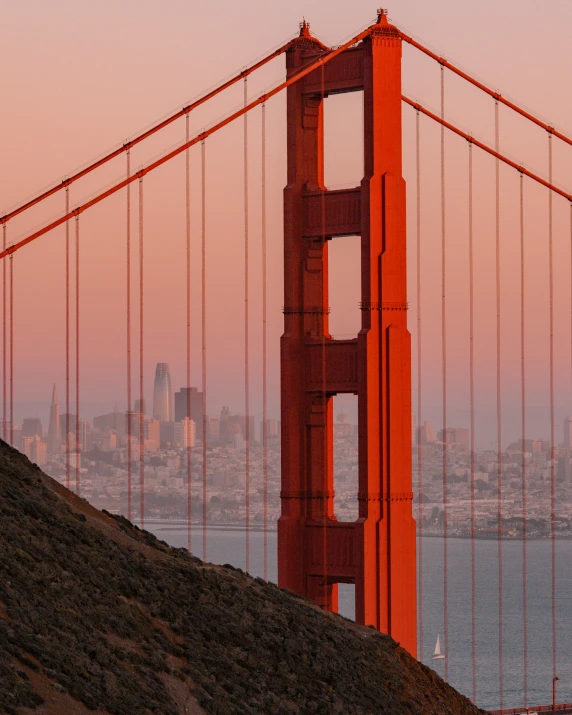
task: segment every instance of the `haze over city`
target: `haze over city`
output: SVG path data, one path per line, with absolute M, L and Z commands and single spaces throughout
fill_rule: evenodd
M 0 211 L 0 712 L 43 707 L 111 712 L 390 713 L 476 715 L 478 705 L 502 715 L 572 710 L 572 272 L 572 100 L 564 87 L 571 61 L 572 4 L 567 0 L 467 4 L 405 0 L 388 9 L 337 0 L 294 0 L 286 6 L 254 0 L 206 5 L 103 0 L 95 8 L 57 0 L 48 5 L 26 0 L 4 11 Z

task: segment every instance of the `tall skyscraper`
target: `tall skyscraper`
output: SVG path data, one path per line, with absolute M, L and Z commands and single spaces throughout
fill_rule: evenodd
M 47 449 L 48 455 L 55 455 L 60 453 L 62 439 L 61 438 L 61 430 L 59 410 L 56 387 L 54 382 L 53 389 L 52 400 L 50 408 L 50 415 L 47 439 Z
M 190 416 L 196 425 L 197 435 L 202 435 L 203 419 L 203 393 L 195 387 L 188 388 L 182 387 L 179 391 L 175 393 L 175 410 L 174 421 L 179 422 Z M 190 415 L 188 409 L 189 401 L 190 403 Z
M 153 407 L 153 418 L 161 421 L 172 422 L 172 408 L 171 381 L 168 363 L 157 363 L 155 377 Z

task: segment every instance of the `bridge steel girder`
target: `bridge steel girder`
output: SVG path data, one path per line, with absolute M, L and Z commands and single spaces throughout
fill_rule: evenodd
M 313 600 L 327 610 L 337 611 L 337 583 L 355 583 L 356 621 L 389 634 L 415 656 L 417 651 L 416 574 L 415 522 L 412 515 L 411 388 L 411 347 L 407 324 L 405 183 L 402 176 L 401 80 L 401 37 L 382 12 L 369 37 L 287 89 L 288 181 L 284 191 L 285 259 L 284 333 L 281 339 L 282 508 L 278 526 L 278 583 Z M 323 104 L 329 93 L 364 91 L 364 177 L 359 188 L 329 192 L 324 185 Z M 362 328 L 354 340 L 333 340 L 328 325 L 328 240 L 343 235 L 360 235 L 361 245 Z M 359 516 L 355 522 L 339 522 L 334 515 L 333 451 L 333 395 L 344 392 L 357 393 L 359 426 Z M 299 39 L 292 43 L 286 54 L 288 76 L 328 51 L 303 27 Z

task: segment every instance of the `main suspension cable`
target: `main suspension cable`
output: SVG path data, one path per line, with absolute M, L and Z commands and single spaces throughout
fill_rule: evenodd
M 471 543 L 471 638 L 472 660 L 472 700 L 475 705 L 477 701 L 476 641 L 476 560 L 475 537 L 475 411 L 474 388 L 474 265 L 473 242 L 473 147 L 471 142 L 468 142 L 468 222 L 469 264 L 469 380 L 470 402 L 470 505 Z
M 65 420 L 66 438 L 65 442 L 66 446 L 66 488 L 70 489 L 71 484 L 70 445 L 70 440 L 69 436 L 70 432 L 70 256 L 69 233 L 69 221 L 66 221 L 65 228 L 65 352 L 65 405 L 66 413 Z M 69 215 L 69 186 L 66 186 L 65 193 L 65 212 Z
M 266 183 L 266 106 L 263 102 L 262 108 L 261 171 L 261 227 L 262 249 L 262 392 L 263 424 L 262 435 L 263 457 L 263 519 L 264 541 L 264 580 L 268 581 L 268 451 L 267 376 L 267 246 Z
M 145 511 L 145 473 L 144 469 L 145 455 L 145 413 L 144 390 L 144 229 L 143 178 L 142 175 L 139 179 L 139 466 L 140 488 L 140 519 L 141 529 L 144 529 Z
M 282 54 L 290 47 L 292 41 L 289 41 L 251 66 L 244 69 L 228 80 L 188 105 L 184 107 L 152 127 L 71 176 L 61 183 L 51 188 L 1 217 L 0 223 L 5 223 L 12 218 L 60 191 L 64 186 L 68 186 L 117 157 L 131 148 L 163 129 L 181 117 L 186 116 L 192 111 L 251 74 Z
M 132 522 L 132 428 L 133 424 L 132 397 L 131 330 L 131 184 L 127 184 L 126 205 L 126 345 L 127 417 L 126 421 L 127 439 L 127 502 L 128 520 Z M 127 177 L 131 176 L 130 157 L 130 149 L 126 154 L 126 169 Z
M 556 616 L 556 553 L 555 530 L 555 416 L 554 393 L 554 282 L 553 259 L 553 195 L 549 190 L 548 203 L 548 239 L 549 261 L 549 360 L 550 402 L 550 462 L 551 498 L 551 591 L 553 670 L 553 677 L 556 677 L 557 643 Z M 553 166 L 552 133 L 548 132 L 548 141 L 549 182 L 552 183 Z
M 496 401 L 497 423 L 497 541 L 498 563 L 498 579 L 499 653 L 499 686 L 500 708 L 502 711 L 504 698 L 503 643 L 503 584 L 502 580 L 503 566 L 502 539 L 502 424 L 501 401 L 501 278 L 500 255 L 500 163 L 498 157 L 495 162 L 495 256 L 496 290 Z M 495 152 L 499 152 L 500 137 L 499 132 L 499 108 L 498 101 L 495 101 Z
M 245 499 L 246 541 L 246 572 L 250 574 L 250 436 L 249 371 L 249 227 L 248 223 L 249 219 L 248 204 L 249 200 L 248 187 L 248 113 L 244 113 L 244 124 L 244 241 L 245 275 L 244 298 L 245 309 L 244 316 L 245 348 L 244 369 L 245 375 Z M 248 106 L 248 79 L 244 77 L 244 106 Z
M 187 550 L 192 552 L 192 485 L 191 481 L 192 453 L 191 408 L 191 218 L 190 195 L 190 149 L 186 150 L 185 157 L 185 178 L 186 242 L 186 372 L 187 402 L 185 427 L 188 431 L 186 436 L 187 444 L 186 452 L 187 462 Z M 190 117 L 187 113 L 186 120 L 186 141 L 188 142 L 190 134 Z
M 372 28 L 367 28 L 346 42 L 303 67 L 297 72 L 275 87 L 252 101 L 245 107 L 241 108 L 193 138 L 172 150 L 141 169 L 134 175 L 117 183 L 74 209 L 74 214 L 85 211 L 119 191 L 125 186 L 158 168 L 183 152 L 188 148 L 202 142 L 212 135 L 277 94 L 298 82 L 311 73 L 334 59 L 350 47 L 370 34 Z M 13 253 L 52 230 L 66 221 L 70 216 L 65 215 L 18 241 L 0 253 L 0 260 L 6 255 Z M 7 217 L 2 217 L 0 222 L 6 221 Z
M 448 680 L 449 641 L 448 616 L 448 544 L 447 540 L 448 532 L 447 459 L 447 361 L 446 346 L 446 208 L 445 185 L 445 141 L 444 126 L 441 125 L 440 141 L 441 145 L 441 262 L 442 276 L 441 293 L 442 363 L 442 404 L 443 424 L 442 441 L 443 523 L 443 579 L 444 601 L 444 641 L 446 658 L 445 659 L 445 680 Z M 445 106 L 444 66 L 441 66 L 441 116 L 444 120 Z
M 201 290 L 201 307 L 202 311 L 201 324 L 202 379 L 203 438 L 202 451 L 203 449 L 202 480 L 203 546 L 203 561 L 207 561 L 207 356 L 206 333 L 206 150 L 204 139 L 201 144 L 201 183 L 202 187 L 201 200 Z
M 521 443 L 522 461 L 521 465 L 522 483 L 522 559 L 523 563 L 522 580 L 523 612 L 523 695 L 525 709 L 528 705 L 528 630 L 527 607 L 527 492 L 525 455 L 526 449 L 526 399 L 525 366 L 525 267 L 524 244 L 524 176 L 520 174 L 519 188 L 520 210 L 520 311 L 521 385 Z
M 420 438 L 422 401 L 422 358 L 421 315 L 422 306 L 421 295 L 421 181 L 420 158 L 420 114 L 416 111 L 416 249 L 417 253 L 416 258 L 417 324 L 417 415 L 418 425 L 416 437 L 417 441 L 418 498 L 418 578 L 419 650 L 421 662 L 423 661 L 424 649 L 423 612 L 423 481 L 422 446 Z
M 76 413 L 75 436 L 76 460 L 76 493 L 78 497 L 81 496 L 80 473 L 80 458 L 81 448 L 80 425 L 80 268 L 79 213 L 75 218 L 75 281 L 76 295 L 75 326 L 76 340 L 75 351 L 76 363 L 75 368 L 76 386 Z

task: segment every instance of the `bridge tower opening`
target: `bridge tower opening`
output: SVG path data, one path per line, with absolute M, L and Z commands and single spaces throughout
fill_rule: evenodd
M 281 339 L 282 507 L 278 527 L 278 584 L 310 598 L 327 610 L 336 611 L 338 583 L 355 583 L 356 621 L 389 634 L 416 656 L 416 555 L 415 524 L 412 514 L 411 391 L 410 335 L 407 329 L 405 184 L 402 175 L 401 38 L 382 10 L 370 35 L 288 88 L 287 117 L 288 182 L 284 192 L 285 263 L 284 333 Z M 324 183 L 323 107 L 328 95 L 355 91 L 364 92 L 364 177 L 359 187 L 328 191 Z M 342 236 L 359 236 L 361 241 L 361 329 L 354 339 L 336 340 L 330 336 L 328 322 L 328 242 Z M 333 395 L 350 392 L 358 395 L 359 467 L 359 516 L 355 522 L 340 522 L 334 515 L 333 462 Z M 304 21 L 299 37 L 286 53 L 288 77 L 329 50 L 312 36 Z

